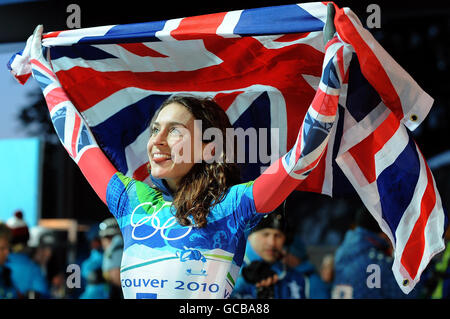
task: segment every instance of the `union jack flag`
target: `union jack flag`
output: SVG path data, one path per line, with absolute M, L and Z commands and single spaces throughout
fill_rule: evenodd
M 99 27 L 46 33 L 43 38 L 44 55 L 52 70 L 37 60 L 29 60 L 29 45 L 11 59 L 10 68 L 18 80 L 24 84 L 32 72 L 42 87 L 56 129 L 67 151 L 83 170 L 83 153 L 102 151 L 119 171 L 140 180 L 148 181 L 146 145 L 149 138 L 148 123 L 155 111 L 166 98 L 176 93 L 187 93 L 214 98 L 225 110 L 235 128 L 257 128 L 272 163 L 275 155 L 283 156 L 282 164 L 291 177 L 301 181 L 295 189 L 316 192 L 332 196 L 344 192 L 356 192 L 394 245 L 393 272 L 401 289 L 407 294 L 413 289 L 432 257 L 444 249 L 443 235 L 447 219 L 430 169 L 408 130 L 413 130 L 425 119 L 434 101 L 389 55 L 363 26 L 354 13 L 348 8 L 336 8 L 335 23 L 338 41 L 346 45 L 335 48 L 332 59 L 326 57 L 322 31 L 327 14 L 326 1 L 233 11 L 154 22 Z M 253 162 L 249 157 L 242 178 L 249 181 L 257 177 L 268 163 L 260 158 Z M 316 109 L 314 103 L 328 99 L 335 108 Z M 300 158 L 304 159 L 302 167 L 293 166 Z M 246 144 L 248 157 L 252 154 Z

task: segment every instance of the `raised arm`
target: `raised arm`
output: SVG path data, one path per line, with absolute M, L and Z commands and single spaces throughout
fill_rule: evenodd
M 264 213 L 272 211 L 282 203 L 287 197 L 308 175 L 317 165 L 325 152 L 336 116 L 341 88 L 345 80 L 352 53 L 352 48 L 340 41 L 336 35 L 326 45 L 321 80 L 314 98 L 310 105 L 304 120 L 300 128 L 296 142 L 293 148 L 281 158 L 270 166 L 264 173 L 255 180 L 253 187 L 253 195 L 257 212 Z M 334 34 L 334 28 L 324 27 L 325 39 L 329 33 Z
M 42 90 L 50 113 L 50 117 L 56 132 L 61 142 L 70 156 L 79 167 L 89 183 L 102 201 L 106 203 L 106 191 L 108 183 L 112 177 L 117 171 L 99 147 L 92 133 L 83 118 L 71 102 L 62 88 L 50 65 L 44 56 L 41 44 L 43 26 L 39 25 L 35 30 L 31 39 L 30 60 L 33 76 L 39 83 Z

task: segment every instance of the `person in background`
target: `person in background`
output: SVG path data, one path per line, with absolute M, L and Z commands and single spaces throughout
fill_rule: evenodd
M 334 255 L 332 254 L 327 254 L 323 257 L 322 262 L 320 268 L 320 276 L 326 287 L 331 298 L 331 291 L 334 278 Z
M 109 285 L 110 292 L 109 299 L 122 299 L 123 296 L 121 288 L 120 269 L 124 244 L 120 229 L 115 219 L 113 218 L 108 218 L 101 223 L 99 227 L 99 234 L 104 252 L 102 266 L 103 275 Z
M 50 298 L 50 294 L 49 285 L 39 265 L 30 258 L 30 250 L 27 244 L 30 236 L 27 224 L 23 221 L 23 215 L 22 211 L 16 211 L 12 217 L 7 220 L 6 224 L 12 230 L 11 251 L 8 257 L 7 265 L 11 270 L 11 277 L 14 285 L 18 291 L 19 298 L 35 299 L 40 298 Z
M 7 259 L 9 254 L 11 237 L 11 231 L 9 227 L 4 223 L 0 221 L 0 299 L 13 299 L 17 298 L 17 293 L 15 288 L 13 285 L 11 277 L 11 270 L 6 264 Z
M 335 253 L 334 270 L 334 279 L 332 291 L 332 299 L 376 299 L 380 298 L 387 299 L 417 298 L 421 293 L 421 289 L 419 285 L 407 295 L 402 292 L 395 279 L 392 270 L 393 260 L 392 255 L 392 247 L 384 234 L 379 227 L 377 222 L 365 207 L 361 207 L 357 212 L 355 222 L 356 227 L 347 231 L 343 241 L 337 249 Z
M 56 244 L 56 239 L 54 234 L 48 229 L 44 228 L 40 226 L 38 226 L 31 229 L 30 233 L 30 240 L 28 241 L 28 245 L 30 249 L 30 254 L 34 262 L 35 262 L 40 266 L 41 270 L 48 280 L 50 276 L 49 277 L 48 270 L 48 264 L 53 255 Z
M 309 260 L 305 246 L 300 234 L 296 234 L 293 239 L 292 243 L 287 248 L 286 253 L 283 259 L 283 263 L 287 265 L 288 269 L 294 269 L 304 275 L 307 287 L 310 287 L 306 291 L 306 298 L 311 299 L 326 299 L 330 298 L 330 292 L 327 286 L 322 280 L 315 267 Z
M 83 292 L 80 294 L 79 299 L 108 299 L 110 294 L 109 290 L 109 286 L 106 282 L 102 272 L 103 254 L 102 245 L 99 234 L 99 225 L 95 224 L 90 229 L 86 235 L 90 245 L 90 254 L 88 258 L 81 263 L 81 275 L 85 285 Z
M 305 280 L 303 274 L 294 269 L 289 269 L 281 261 L 284 255 L 283 250 L 283 246 L 286 240 L 285 227 L 285 220 L 282 204 L 274 211 L 262 219 L 253 229 L 248 238 L 244 260 L 244 264 L 238 277 L 231 298 L 239 299 L 246 298 L 269 299 L 302 299 L 306 297 L 305 288 Z
M 27 244 L 30 248 L 30 255 L 34 262 L 38 264 L 46 280 L 49 284 L 50 295 L 52 299 L 62 299 L 67 298 L 67 288 L 65 280 L 65 267 L 62 268 L 56 264 L 59 244 L 55 231 L 41 226 L 37 226 L 30 229 L 30 239 Z

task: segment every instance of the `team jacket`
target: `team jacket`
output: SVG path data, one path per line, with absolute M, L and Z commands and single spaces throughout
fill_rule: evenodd
M 213 207 L 208 215 L 206 227 L 181 226 L 175 219 L 175 210 L 171 202 L 163 198 L 163 193 L 146 184 L 117 173 L 108 184 L 107 195 L 107 203 L 110 210 L 116 218 L 121 229 L 124 239 L 124 248 L 122 260 L 121 275 L 122 288 L 125 298 L 223 298 L 229 297 L 242 264 L 245 248 L 246 232 L 256 224 L 263 215 L 256 213 L 252 194 L 253 183 L 239 184 L 230 188 L 222 201 Z

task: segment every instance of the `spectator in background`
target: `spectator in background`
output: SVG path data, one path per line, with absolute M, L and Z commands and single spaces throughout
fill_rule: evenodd
M 40 267 L 42 272 L 46 277 L 49 281 L 48 264 L 53 254 L 54 247 L 56 246 L 56 239 L 54 234 L 48 229 L 38 226 L 31 229 L 31 234 L 29 242 L 28 240 L 28 245 L 30 249 L 30 254 L 34 262 L 36 262 Z
M 124 244 L 120 229 L 115 219 L 116 218 L 108 218 L 101 223 L 99 227 L 100 229 L 99 234 L 104 252 L 102 266 L 103 275 L 109 285 L 110 294 L 109 299 L 123 299 L 120 276 L 120 270 L 123 248 Z
M 305 298 L 305 280 L 303 274 L 293 269 L 289 269 L 281 261 L 283 257 L 283 246 L 286 240 L 284 212 L 281 205 L 278 209 L 266 216 L 254 227 L 248 238 L 245 254 L 243 267 L 241 269 L 241 273 L 238 277 L 231 297 L 236 299 L 247 298 L 253 298 L 264 299 L 268 298 L 283 299 L 300 299 Z
M 11 231 L 9 227 L 4 223 L 0 221 L 0 299 L 12 299 L 17 298 L 16 288 L 13 285 L 11 277 L 11 270 L 6 264 L 9 253 L 11 237 Z
M 61 299 L 66 298 L 67 293 L 65 279 L 65 273 L 63 269 L 54 269 L 55 267 L 53 258 L 58 256 L 55 255 L 58 244 L 57 238 L 55 232 L 51 230 L 37 225 L 30 230 L 30 240 L 27 242 L 30 249 L 30 255 L 33 261 L 38 264 L 46 280 L 49 284 L 50 297 L 56 299 Z
M 325 285 L 326 285 L 327 289 L 331 297 L 331 291 L 333 283 L 334 277 L 334 258 L 333 254 L 327 254 L 323 257 L 322 262 L 320 268 L 320 276 Z
M 12 231 L 11 252 L 8 257 L 7 266 L 11 269 L 13 285 L 15 286 L 18 291 L 19 298 L 26 298 L 30 299 L 41 298 L 49 298 L 50 296 L 49 285 L 38 264 L 33 261 L 29 256 L 30 250 L 27 243 L 30 237 L 28 227 L 23 219 L 23 213 L 20 211 L 16 211 L 12 217 L 5 222 Z
M 79 298 L 82 299 L 108 299 L 110 294 L 109 290 L 109 286 L 106 282 L 102 272 L 103 254 L 102 245 L 99 234 L 99 225 L 97 224 L 91 227 L 86 236 L 90 244 L 90 254 L 88 258 L 81 263 L 81 275 L 85 283 L 85 288 Z
M 286 253 L 282 261 L 287 265 L 288 269 L 294 269 L 303 274 L 306 282 L 306 286 L 310 288 L 306 290 L 306 298 L 311 299 L 326 299 L 330 298 L 330 291 L 326 284 L 322 280 L 313 264 L 309 260 L 304 242 L 302 240 L 300 234 L 296 234 L 291 244 L 287 248 Z
M 334 268 L 335 274 L 332 292 L 332 298 L 337 299 L 363 299 L 368 298 L 373 299 L 384 298 L 389 299 L 412 298 L 417 298 L 421 292 L 419 286 L 407 295 L 402 292 L 395 279 L 392 271 L 393 259 L 391 256 L 392 248 L 388 241 L 375 220 L 364 206 L 357 212 L 355 221 L 356 227 L 350 230 L 346 233 L 343 241 L 336 251 L 335 256 Z M 373 277 L 374 281 L 368 284 L 368 277 L 372 274 L 378 277 Z M 369 265 L 375 266 L 370 268 Z

